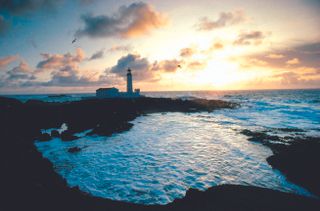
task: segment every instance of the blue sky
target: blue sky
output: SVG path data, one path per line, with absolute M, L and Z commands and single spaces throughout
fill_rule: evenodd
M 123 74 L 112 70 L 118 70 L 119 60 L 126 66 L 136 67 L 133 71 L 137 86 L 145 90 L 227 89 L 276 88 L 319 88 L 320 74 L 320 64 L 316 61 L 320 51 L 319 9 L 320 1 L 315 0 L 243 1 L 228 0 L 222 1 L 201 0 L 197 1 L 167 0 L 134 1 L 98 0 L 59 1 L 45 0 L 23 2 L 25 1 L 0 1 L 0 93 L 57 92 L 93 91 L 100 86 L 118 86 L 122 88 L 124 83 Z M 186 48 L 194 53 L 187 57 L 180 56 L 181 50 Z M 310 45 L 315 47 L 307 52 L 296 50 Z M 223 47 L 213 50 L 209 47 L 218 43 Z M 48 62 L 47 66 L 40 67 L 39 62 Z M 200 24 L 213 27 L 199 29 Z M 241 45 L 234 44 L 242 38 Z M 94 59 L 90 59 L 94 54 L 99 55 Z M 88 22 L 84 21 L 83 15 L 86 15 Z M 96 25 L 100 19 L 104 23 Z M 71 42 L 77 36 L 77 42 Z M 83 34 L 75 33 L 80 30 Z

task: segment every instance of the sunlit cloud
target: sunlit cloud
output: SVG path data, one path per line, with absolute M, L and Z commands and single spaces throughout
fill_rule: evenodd
M 111 67 L 106 69 L 106 73 L 114 73 L 120 77 L 125 78 L 126 74 L 125 70 L 129 68 L 133 70 L 132 74 L 136 81 L 156 81 L 160 80 L 160 73 L 170 73 L 178 71 L 182 63 L 183 62 L 176 59 L 156 61 L 150 62 L 149 59 L 138 54 L 130 54 L 121 57 L 122 58 L 118 59 L 117 64 Z
M 75 36 L 77 37 L 88 36 L 93 38 L 104 37 L 112 37 L 116 36 L 124 38 L 143 36 L 149 33 L 153 30 L 162 27 L 168 23 L 167 17 L 163 14 L 155 10 L 151 5 L 141 2 L 137 3 L 133 3 L 128 6 L 121 6 L 117 13 L 109 16 L 105 15 L 95 16 L 91 14 L 83 15 L 81 18 L 85 26 L 77 31 Z
M 18 87 L 20 86 L 27 81 L 31 81 L 35 79 L 36 79 L 33 70 L 25 61 L 21 61 L 18 65 L 7 71 L 5 73 L 0 79 L 0 87 Z
M 243 32 L 239 34 L 237 40 L 234 41 L 234 45 L 258 45 L 262 43 L 265 37 L 266 39 L 267 35 L 261 31 L 249 31 L 247 32 Z
M 234 10 L 236 11 L 228 12 L 221 12 L 216 20 L 211 20 L 207 17 L 202 17 L 196 25 L 197 30 L 207 31 L 216 29 L 237 24 L 242 23 L 248 20 L 248 18 L 242 10 Z
M 280 59 L 286 57 L 284 55 L 280 54 L 270 53 L 272 54 L 268 54 L 266 57 L 268 58 L 275 59 Z
M 289 60 L 286 62 L 286 64 L 291 65 L 295 65 L 300 64 L 300 60 L 298 58 L 294 58 Z
M 194 48 L 190 47 L 186 48 L 184 48 L 180 50 L 180 56 L 183 57 L 190 57 L 196 53 L 198 51 Z
M 7 65 L 17 60 L 18 60 L 19 57 L 16 55 L 10 55 L 12 56 L 8 56 L 1 58 L 0 59 L 0 68 L 6 67 Z

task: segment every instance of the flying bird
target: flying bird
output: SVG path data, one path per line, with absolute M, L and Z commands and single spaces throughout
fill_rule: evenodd
M 72 44 L 76 42 L 77 40 L 77 38 L 74 38 L 72 42 Z

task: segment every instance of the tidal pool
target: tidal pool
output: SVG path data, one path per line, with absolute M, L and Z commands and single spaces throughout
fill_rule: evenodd
M 266 158 L 272 154 L 270 149 L 258 143 L 249 142 L 245 136 L 241 135 L 239 131 L 244 128 L 233 119 L 228 117 L 211 113 L 195 113 L 191 114 L 177 113 L 160 113 L 136 118 L 133 122 L 134 126 L 131 130 L 108 137 L 88 136 L 83 135 L 79 140 L 68 142 L 62 142 L 58 137 L 47 142 L 36 142 L 35 144 L 40 152 L 53 163 L 55 169 L 67 182 L 70 187 L 78 186 L 83 191 L 99 197 L 142 204 L 167 204 L 175 199 L 184 197 L 186 192 L 190 188 L 204 190 L 210 187 L 222 184 L 234 184 L 251 185 L 306 195 L 310 195 L 307 191 L 287 181 L 281 173 L 272 169 L 266 162 Z M 70 147 L 79 147 L 83 149 L 75 154 L 67 152 Z

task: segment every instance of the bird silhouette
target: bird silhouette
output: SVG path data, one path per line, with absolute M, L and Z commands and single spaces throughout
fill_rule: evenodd
M 76 42 L 77 40 L 75 37 L 72 42 L 72 44 Z

